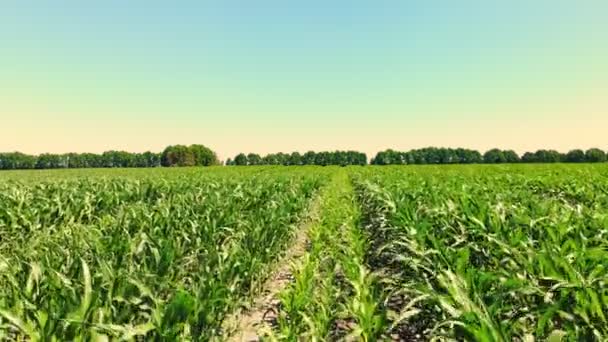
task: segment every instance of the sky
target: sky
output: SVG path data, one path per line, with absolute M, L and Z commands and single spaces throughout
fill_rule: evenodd
M 578 0 L 493 1 L 451 0 L 308 0 L 128 1 L 8 0 L 0 2 L 0 151 L 43 152 L 161 151 L 166 145 L 201 143 L 215 150 L 223 159 L 241 152 L 265 153 L 316 150 L 355 149 L 371 154 L 387 148 L 405 150 L 427 146 L 466 147 L 483 151 L 494 147 L 514 149 L 519 152 L 544 148 L 560 149 L 599 147 L 608 151 L 608 1 Z

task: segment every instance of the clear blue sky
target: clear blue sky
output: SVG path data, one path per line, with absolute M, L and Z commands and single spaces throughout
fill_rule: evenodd
M 169 143 L 205 143 L 227 157 L 239 151 L 265 152 L 317 149 L 354 148 L 370 153 L 388 147 L 406 149 L 428 145 L 473 147 L 481 150 L 495 146 L 523 150 L 544 147 L 561 149 L 596 146 L 608 149 L 608 143 L 600 127 L 608 125 L 608 1 L 318 1 L 39 1 L 6 1 L 0 4 L 0 116 L 6 132 L 0 136 L 0 150 L 18 150 L 34 153 L 123 149 L 132 151 L 159 150 Z

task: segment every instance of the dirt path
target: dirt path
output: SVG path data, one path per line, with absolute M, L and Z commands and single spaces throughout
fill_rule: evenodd
M 235 342 L 248 341 L 259 341 L 261 336 L 264 336 L 264 332 L 269 330 L 276 319 L 277 306 L 279 303 L 278 294 L 288 285 L 292 278 L 291 268 L 293 263 L 305 254 L 308 246 L 308 232 L 310 227 L 319 219 L 318 214 L 320 203 L 320 195 L 317 195 L 311 204 L 308 216 L 297 230 L 295 239 L 289 249 L 277 264 L 276 269 L 262 287 L 263 291 L 254 299 L 252 307 L 246 310 L 240 310 L 236 312 L 233 318 L 229 320 L 229 325 L 233 327 L 232 331 L 235 331 L 227 341 Z

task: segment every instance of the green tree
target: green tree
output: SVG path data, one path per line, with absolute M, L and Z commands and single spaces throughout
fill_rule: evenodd
M 378 152 L 372 161 L 372 164 L 379 165 L 398 165 L 403 163 L 402 158 L 402 154 L 391 149 L 389 149 L 384 151 Z
M 37 169 L 46 169 L 67 168 L 68 166 L 68 161 L 66 157 L 62 155 L 54 154 L 42 154 L 38 156 L 35 167 Z
M 590 148 L 592 149 L 588 149 L 585 153 L 585 158 L 587 162 L 593 163 L 602 162 L 606 162 L 607 158 L 605 152 L 597 148 Z
M 259 165 L 263 164 L 263 160 L 260 156 L 260 155 L 253 153 L 249 153 L 247 156 L 247 164 L 250 165 Z
M 575 163 L 580 163 L 585 162 L 586 159 L 585 152 L 579 149 L 575 149 L 570 151 L 566 154 L 565 159 L 566 162 Z
M 535 163 L 539 162 L 535 153 L 529 152 L 525 152 L 527 153 L 524 153 L 521 159 L 522 162 L 527 163 Z
M 263 157 L 264 164 L 269 165 L 279 165 L 280 163 L 275 154 L 269 154 Z
M 199 166 L 207 166 L 218 165 L 219 161 L 215 152 L 203 145 L 193 144 L 188 147 L 188 149 L 192 155 L 194 160 L 194 165 Z
M 506 150 L 502 152 L 506 163 L 516 163 L 520 162 L 520 158 L 518 154 L 515 151 L 511 150 Z
M 163 152 L 161 158 L 161 162 L 163 166 L 192 166 L 196 165 L 197 160 L 195 155 L 192 149 L 186 146 L 182 145 L 175 145 L 173 146 L 168 146 Z
M 558 151 L 541 149 L 535 152 L 535 158 L 536 162 L 545 163 L 556 163 L 561 161 L 561 155 Z
M 300 153 L 296 151 L 297 152 L 292 152 L 289 157 L 289 165 L 303 165 L 303 162 L 302 157 Z
M 247 156 L 243 153 L 239 153 L 234 159 L 234 165 L 240 166 L 244 166 L 248 165 L 248 163 Z
M 484 163 L 488 163 L 492 164 L 497 163 L 505 163 L 506 159 L 503 151 L 499 149 L 495 148 L 488 151 L 483 155 Z
M 25 154 L 18 152 L 13 152 L 11 153 L 0 153 L 0 169 L 6 170 L 21 169 L 31 169 L 35 168 L 37 159 L 35 156 Z

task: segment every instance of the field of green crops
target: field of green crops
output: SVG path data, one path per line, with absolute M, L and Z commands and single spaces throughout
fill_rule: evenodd
M 600 341 L 608 340 L 608 166 L 604 165 L 506 165 L 358 167 L 218 167 L 214 168 L 22 171 L 0 173 L 0 340 L 226 340 L 232 332 L 224 328 L 227 318 L 262 292 L 265 283 L 293 242 L 296 232 L 306 226 L 308 237 L 307 251 L 291 265 L 291 280 L 277 299 L 276 318 L 260 337 L 271 340 L 339 340 Z M 312 224 L 303 224 L 313 216 Z
M 205 339 L 219 335 L 223 318 L 251 293 L 277 256 L 287 245 L 312 196 L 327 179 L 322 173 L 302 171 L 285 172 L 270 168 L 249 170 L 152 170 L 152 175 L 138 170 L 134 172 L 115 171 L 105 177 L 102 171 L 71 171 L 62 177 L 59 172 L 51 173 L 33 181 L 25 178 L 36 173 L 25 174 L 23 182 L 15 181 L 15 174 L 7 175 L 8 180 L 0 183 L 0 323 L 0 340 L 22 333 L 34 340 L 86 340 L 99 337 L 130 337 L 139 335 L 162 340 Z
M 383 269 L 386 279 L 385 287 L 387 307 L 397 310 L 406 319 L 396 322 L 394 332 L 406 339 L 427 336 L 487 341 L 562 339 L 581 341 L 606 340 L 608 334 L 608 168 L 600 166 L 521 166 L 487 167 L 461 167 L 391 168 L 362 173 L 355 176 L 358 198 L 364 213 L 363 225 L 373 246 L 369 251 L 369 264 Z

